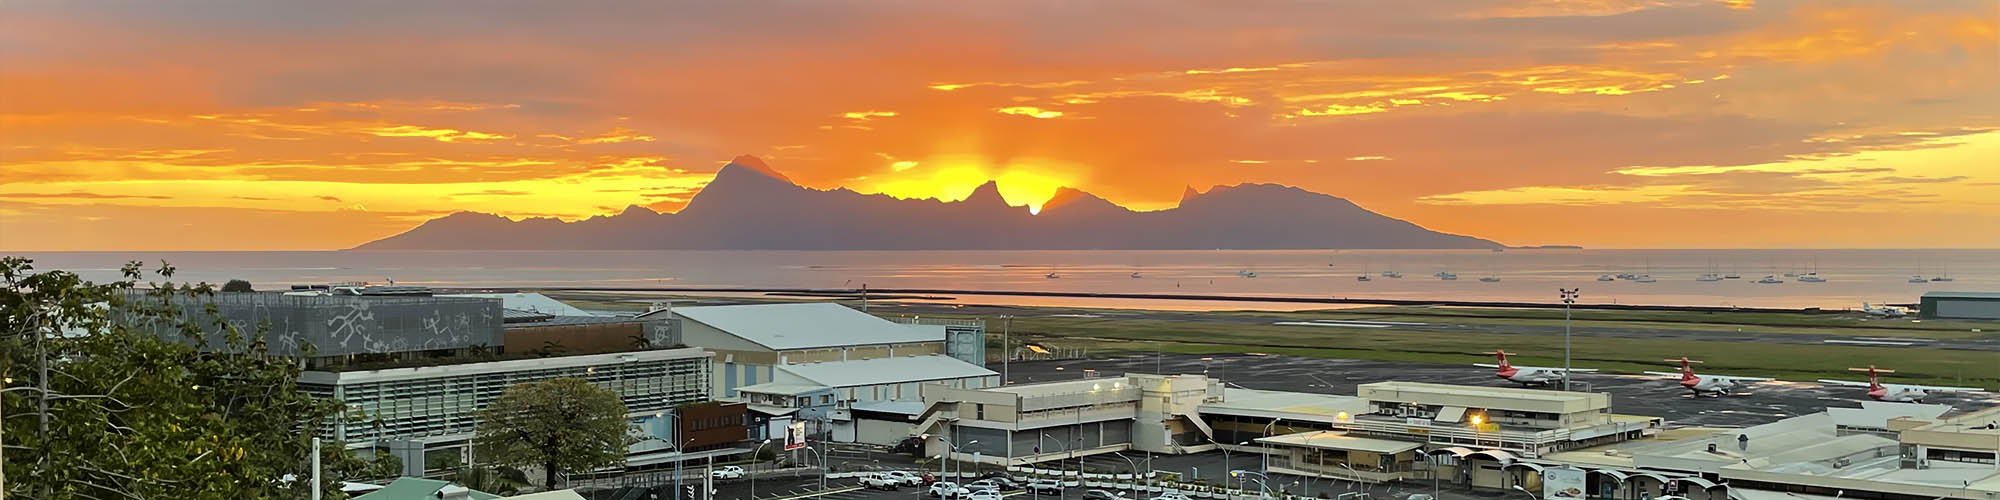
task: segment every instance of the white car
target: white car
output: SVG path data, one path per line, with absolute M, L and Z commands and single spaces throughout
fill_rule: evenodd
M 920 486 L 924 483 L 922 476 L 906 471 L 889 471 L 881 473 L 905 486 Z
M 939 481 L 932 484 L 927 493 L 930 496 L 940 498 L 961 498 L 971 494 L 970 490 L 957 484 L 958 483 L 947 481 Z
M 711 473 L 711 478 L 717 480 L 730 480 L 741 479 L 745 477 L 747 473 L 744 469 L 738 466 L 725 466 L 714 469 Z
M 859 482 L 862 487 L 870 489 L 890 490 L 893 491 L 904 483 L 891 477 L 885 473 L 869 473 L 863 475 L 859 478 Z
M 1062 493 L 1064 488 L 1062 482 L 1054 479 L 1036 479 L 1028 482 L 1027 488 L 1039 494 L 1049 495 Z
M 1167 491 L 1151 498 L 1150 500 L 1191 500 L 1190 498 L 1177 491 Z
M 968 500 L 1000 500 L 1002 497 L 1001 493 L 996 489 L 975 490 L 965 497 Z

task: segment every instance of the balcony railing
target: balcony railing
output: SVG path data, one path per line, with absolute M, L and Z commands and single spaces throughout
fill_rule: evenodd
M 1072 407 L 1081 407 L 1102 404 L 1135 402 L 1141 395 L 1137 387 L 1124 387 L 1122 388 L 1036 396 L 1022 398 L 1020 410 L 1024 412 Z

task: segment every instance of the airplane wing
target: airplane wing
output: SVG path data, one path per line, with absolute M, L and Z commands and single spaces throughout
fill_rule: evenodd
M 1564 371 L 1564 369 L 1559 367 L 1546 367 L 1518 365 L 1511 365 L 1515 368 L 1525 370 L 1532 370 L 1556 372 Z M 1599 371 L 1596 369 L 1570 369 L 1569 371 L 1577 373 L 1586 373 Z M 1475 366 L 1493 367 L 1497 367 L 1497 365 L 1483 364 Z
M 1869 387 L 1871 384 L 1864 382 L 1848 381 L 1824 379 L 1819 379 L 1818 382 L 1826 384 L 1861 387 Z
M 1743 377 L 1721 376 L 1701 375 L 1703 377 L 1730 381 L 1734 383 L 1755 382 L 1765 382 L 1775 380 L 1771 378 L 1755 377 Z
M 1925 386 L 1901 384 L 1906 387 L 1918 388 L 1930 392 L 1983 392 L 1986 390 L 1982 387 L 1959 387 L 1937 386 Z
M 1567 371 L 1582 373 L 1590 373 L 1600 371 L 1597 369 L 1571 369 Z M 1562 371 L 1562 368 L 1548 368 L 1551 370 Z
M 1498 368 L 1498 365 L 1494 364 L 1475 364 L 1472 366 L 1491 368 Z
M 1643 374 L 1665 377 L 1672 377 L 1677 378 L 1681 377 L 1681 373 L 1671 372 L 1659 372 L 1647 371 Z

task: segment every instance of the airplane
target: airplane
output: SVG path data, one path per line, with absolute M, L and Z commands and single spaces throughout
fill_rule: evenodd
M 1683 357 L 1677 360 L 1671 359 L 1664 360 L 1670 362 L 1679 361 L 1681 368 L 1679 373 L 1647 371 L 1643 373 L 1650 375 L 1679 377 L 1681 385 L 1693 392 L 1695 396 L 1712 395 L 1719 397 L 1725 395 L 1729 395 L 1731 391 L 1746 386 L 1751 383 L 1771 381 L 1771 378 L 1749 377 L 1731 377 L 1710 375 L 1706 376 L 1696 375 L 1691 369 L 1691 363 L 1702 363 Z
M 1864 301 L 1862 312 L 1874 317 L 1885 318 L 1900 318 L 1905 316 L 1905 312 L 1901 309 L 1887 306 L 1879 307 L 1874 307 L 1870 304 Z
M 1473 366 L 1496 368 L 1495 377 L 1522 384 L 1523 386 L 1546 385 L 1560 382 L 1563 378 L 1563 368 L 1556 368 L 1521 366 L 1515 366 L 1510 364 L 1507 358 L 1508 353 L 1503 350 L 1485 353 L 1497 355 L 1498 364 L 1477 364 Z M 1596 369 L 1572 369 L 1571 372 L 1583 373 L 1596 372 Z
M 1912 402 L 1919 403 L 1932 392 L 1960 392 L 1985 391 L 1981 387 L 1948 387 L 1893 384 L 1880 384 L 1879 373 L 1895 373 L 1895 370 L 1879 370 L 1871 364 L 1868 368 L 1849 368 L 1850 371 L 1868 372 L 1870 381 L 1864 383 L 1860 382 L 1822 379 L 1817 381 L 1827 384 L 1862 387 L 1867 387 L 1869 397 L 1876 400 L 1890 402 Z

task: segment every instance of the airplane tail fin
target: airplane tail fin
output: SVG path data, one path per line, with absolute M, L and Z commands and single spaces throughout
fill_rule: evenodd
M 1503 350 L 1497 350 L 1491 354 L 1496 354 L 1497 357 L 1499 368 L 1504 370 L 1511 367 L 1511 365 L 1507 358 L 1507 353 Z
M 1680 372 L 1683 380 L 1688 380 L 1696 378 L 1691 368 L 1691 363 L 1701 363 L 1701 361 L 1690 360 L 1686 357 L 1682 357 L 1678 359 L 1667 359 L 1664 361 L 1673 362 L 1679 362 L 1681 368 Z
M 1869 386 L 1870 390 L 1883 388 L 1879 381 L 1879 375 L 1883 373 L 1895 373 L 1895 370 L 1878 369 L 1873 364 L 1865 368 L 1849 368 L 1850 371 L 1868 372 L 1869 380 Z

